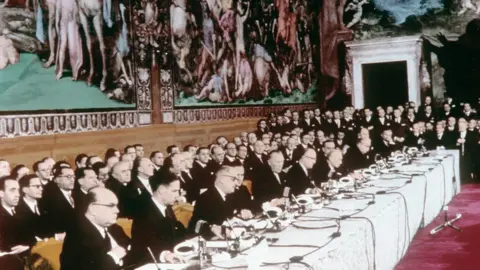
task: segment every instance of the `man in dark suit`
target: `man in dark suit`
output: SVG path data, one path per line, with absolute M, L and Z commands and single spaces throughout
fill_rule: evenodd
M 172 261 L 174 255 L 171 251 L 175 245 L 185 240 L 187 235 L 185 227 L 177 220 L 173 211 L 172 206 L 178 199 L 180 191 L 180 180 L 173 174 L 165 175 L 161 176 L 157 174 L 152 178 L 152 189 L 154 192 L 143 213 L 134 219 L 132 226 L 132 245 L 131 254 L 133 262 L 138 264 L 147 263 L 152 261 L 148 249 L 150 248 L 154 256 L 160 258 L 160 262 Z
M 420 128 L 418 123 L 416 123 L 412 125 L 412 131 L 408 133 L 405 140 L 404 145 L 410 147 L 416 147 L 420 149 L 423 145 L 425 140 L 424 139 L 422 134 L 420 134 Z
M 309 133 L 307 132 L 303 132 L 301 135 L 301 142 L 296 148 L 293 153 L 293 158 L 294 162 L 298 161 L 306 150 L 307 148 L 311 148 L 310 146 L 311 138 Z
M 153 151 L 150 155 L 150 159 L 154 165 L 156 171 L 160 170 L 164 163 L 164 158 L 165 160 L 164 154 L 159 151 Z
M 135 213 L 131 212 L 134 215 L 144 208 L 144 203 L 146 203 L 149 199 L 153 193 L 151 187 L 151 183 L 149 179 L 154 173 L 154 167 L 152 162 L 147 158 L 141 158 L 135 160 L 134 165 L 132 172 L 132 179 L 127 186 L 132 197 L 131 204 L 131 209 L 135 209 Z
M 107 270 L 120 269 L 128 264 L 127 253 L 130 240 L 121 227 L 116 223 L 118 212 L 118 201 L 114 193 L 107 189 L 98 187 L 90 190 L 87 195 L 87 207 L 85 213 L 76 217 L 76 221 L 67 231 L 60 257 L 61 270 L 90 269 Z
M 55 185 L 50 189 L 46 189 L 41 199 L 40 203 L 44 205 L 50 225 L 52 229 L 52 233 L 56 234 L 56 238 L 60 240 L 63 239 L 65 231 L 73 220 L 75 215 L 74 206 L 75 206 L 72 191 L 74 189 L 75 175 L 72 168 L 64 167 L 54 170 L 54 177 Z
M 234 211 L 234 215 L 240 218 L 245 220 L 253 218 L 253 212 L 260 211 L 261 208 L 255 204 L 249 191 L 247 187 L 243 185 L 244 177 L 245 170 L 243 166 L 232 166 L 233 170 L 237 170 L 237 176 L 235 180 L 236 182 L 236 187 L 235 191 L 231 194 L 227 195 L 227 201 L 231 201 Z
M 19 181 L 20 189 L 23 194 L 24 194 L 22 200 L 21 198 L 16 209 L 17 214 L 26 226 L 25 236 L 30 239 L 33 243 L 39 240 L 52 236 L 46 216 L 44 208 L 39 202 L 43 194 L 43 186 L 38 176 L 33 174 L 23 176 Z
M 293 154 L 296 147 L 296 143 L 295 139 L 290 137 L 290 138 L 287 139 L 287 144 L 285 148 L 281 150 L 284 157 L 284 165 L 283 163 L 284 169 L 287 168 L 288 168 L 295 164 L 296 162 L 294 159 L 294 154 Z
M 233 143 L 228 143 L 226 146 L 226 153 L 223 165 L 228 166 L 239 166 L 243 164 L 237 159 L 237 148 L 235 144 Z
M 363 138 L 358 141 L 355 146 L 348 149 L 345 155 L 343 160 L 344 168 L 348 171 L 353 171 L 359 169 L 367 168 L 370 165 L 374 163 L 373 157 L 371 155 L 371 139 L 367 138 Z
M 255 201 L 260 205 L 265 202 L 271 202 L 275 206 L 281 205 L 283 200 L 282 199 L 285 186 L 286 174 L 282 171 L 284 160 L 284 158 L 281 152 L 277 151 L 274 151 L 269 154 L 268 164 L 269 166 L 264 169 L 261 174 L 258 174 L 252 186 L 252 191 Z
M 396 144 L 393 140 L 392 136 L 393 136 L 392 130 L 388 128 L 385 128 L 382 132 L 380 138 L 377 142 L 374 147 L 375 150 L 375 154 L 379 154 L 380 156 L 384 158 L 388 158 L 390 156 L 391 152 L 396 150 L 395 149 L 397 148 Z
M 1 202 L 0 211 L 0 252 L 8 252 L 23 257 L 28 255 L 28 250 L 32 247 L 36 240 L 29 238 L 30 235 L 25 233 L 25 228 L 24 223 L 16 212 L 15 208 L 18 204 L 20 199 L 20 190 L 18 182 L 14 179 L 8 176 L 4 176 L 0 178 L 0 198 Z
M 341 150 L 336 149 L 332 151 L 327 155 L 326 162 L 316 163 L 312 170 L 313 180 L 316 186 L 320 187 L 322 183 L 326 182 L 331 179 L 335 180 L 339 179 L 347 174 L 346 170 L 342 167 L 343 161 L 343 155 Z
M 75 206 L 75 210 L 79 213 L 84 213 L 87 207 L 86 202 L 86 197 L 88 192 L 91 188 L 96 187 L 100 185 L 100 183 L 97 178 L 96 174 L 92 168 L 79 168 L 76 173 L 78 184 L 77 188 L 73 190 L 73 195 Z
M 202 190 L 207 189 L 211 184 L 213 182 L 214 176 L 210 175 L 209 171 L 208 171 L 207 167 L 209 160 L 209 149 L 205 147 L 200 147 L 197 151 L 197 156 L 195 161 L 192 167 L 191 172 L 193 180 L 198 186 Z
M 316 150 L 309 148 L 307 148 L 297 163 L 293 165 L 291 169 L 288 171 L 287 176 L 286 186 L 290 187 L 292 194 L 296 195 L 310 192 L 314 186 L 313 186 L 309 171 L 312 169 L 316 161 L 317 157 Z
M 247 158 L 245 166 L 246 170 L 246 173 L 245 178 L 249 180 L 253 180 L 254 179 L 254 175 L 261 171 L 266 165 L 267 156 L 264 154 L 265 148 L 265 144 L 261 141 L 256 141 L 254 144 L 254 150 Z
M 478 141 L 476 134 L 467 130 L 468 124 L 465 118 L 460 118 L 458 121 L 458 132 L 454 138 L 456 147 L 460 152 L 460 168 L 461 178 L 462 182 L 471 182 L 472 180 L 471 174 L 475 171 L 473 170 L 474 162 L 474 156 L 476 148 Z
M 450 134 L 445 132 L 445 128 L 443 122 L 437 122 L 437 123 L 435 127 L 435 132 L 430 134 L 426 139 L 425 145 L 428 150 L 433 150 L 437 148 L 438 147 L 443 147 L 446 149 L 452 149 L 453 145 L 455 144 L 454 139 Z
M 116 195 L 119 202 L 118 206 L 119 210 L 119 217 L 133 217 L 132 212 L 133 211 L 131 201 L 135 194 L 135 193 L 131 194 L 130 190 L 127 186 L 131 179 L 131 172 L 129 168 L 129 163 L 124 161 L 120 161 L 113 166 L 111 175 L 106 182 L 105 187 L 112 191 Z
M 200 195 L 195 205 L 193 214 L 188 227 L 190 232 L 195 233 L 199 233 L 208 238 L 214 237 L 214 236 L 222 238 L 224 234 L 221 225 L 225 220 L 234 216 L 234 207 L 231 200 L 227 200 L 227 195 L 235 192 L 237 186 L 236 181 L 238 177 L 238 171 L 232 167 L 222 166 L 222 168 L 217 172 L 213 187 L 210 188 L 205 192 Z

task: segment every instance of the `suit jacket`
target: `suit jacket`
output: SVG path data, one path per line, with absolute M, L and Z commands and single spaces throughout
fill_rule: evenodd
M 419 148 L 422 146 L 417 142 L 421 139 L 424 139 L 423 135 L 419 134 L 420 135 L 416 136 L 411 132 L 409 132 L 406 137 L 404 143 L 405 146 L 411 147 L 415 147 Z
M 190 232 L 195 233 L 201 232 L 200 233 L 207 238 L 212 236 L 212 234 L 209 230 L 208 226 L 204 226 L 200 228 L 200 231 L 196 230 L 197 228 L 197 222 L 200 220 L 207 222 L 209 224 L 213 224 L 220 225 L 228 218 L 233 217 L 234 213 L 234 207 L 231 200 L 223 200 L 218 190 L 214 186 L 200 195 L 196 202 L 192 216 L 188 228 Z
M 254 153 L 250 155 L 246 158 L 245 165 L 245 179 L 252 180 L 254 179 L 254 175 L 258 173 L 259 171 L 263 170 L 267 163 L 267 156 L 264 154 L 261 155 L 261 161 L 260 158 Z
M 196 201 L 200 193 L 200 190 L 197 183 L 193 180 L 193 176 L 192 178 L 190 172 L 190 176 L 187 172 L 183 171 L 181 173 L 180 187 L 186 192 L 186 198 L 189 203 Z
M 119 217 L 127 217 L 131 218 L 132 216 L 132 198 L 133 198 L 135 194 L 130 192 L 130 190 L 127 185 L 124 185 L 121 183 L 116 179 L 112 177 L 110 177 L 106 182 L 105 186 L 114 193 L 117 197 L 119 201 L 118 207 L 119 211 Z
M 35 238 L 32 239 L 31 234 L 27 230 L 26 224 L 24 220 L 17 213 L 12 216 L 4 207 L 0 205 L 0 251 L 10 251 L 12 247 L 19 245 L 26 245 L 32 247 L 35 242 Z
M 132 262 L 139 264 L 151 262 L 152 260 L 149 254 L 147 247 L 151 249 L 157 259 L 161 252 L 167 250 L 172 250 L 174 246 L 185 239 L 186 235 L 186 229 L 176 218 L 171 206 L 167 206 L 164 216 L 152 200 L 146 204 L 146 209 L 141 215 L 134 219 L 132 226 L 132 237 L 131 256 Z
M 83 215 L 79 215 L 74 224 L 68 230 L 63 245 L 62 251 L 60 255 L 61 270 L 105 270 L 122 269 L 122 267 L 116 264 L 111 256 L 107 254 L 112 249 L 95 226 Z M 108 232 L 118 245 L 126 249 L 130 243 L 130 240 L 119 225 L 115 224 L 107 228 Z M 123 258 L 124 266 L 128 263 L 128 258 Z
M 260 206 L 264 202 L 269 201 L 275 198 L 279 198 L 283 197 L 283 193 L 286 183 L 286 174 L 282 172 L 279 174 L 280 182 L 278 181 L 270 167 L 266 167 L 257 177 L 257 178 L 252 184 L 252 192 L 255 200 Z
M 128 206 L 129 210 L 131 216 L 134 217 L 139 214 L 143 210 L 145 205 L 150 199 L 152 195 L 138 178 L 139 177 L 134 177 L 127 185 L 129 196 L 130 194 L 130 202 Z M 151 186 L 150 179 L 149 181 Z M 160 171 L 157 173 L 161 173 Z
M 392 132 L 393 132 L 393 136 L 400 137 L 405 137 L 408 129 L 408 124 L 403 117 L 400 121 L 400 123 L 394 122 L 396 121 L 395 118 L 391 124 Z
M 435 133 L 435 132 L 431 132 L 426 138 L 426 140 L 425 145 L 428 150 L 433 150 L 437 148 L 438 147 L 443 147 L 446 149 L 451 149 L 453 148 L 455 144 L 454 140 L 456 139 L 450 134 L 452 133 L 443 133 L 440 139 L 438 138 L 438 134 Z
M 223 165 L 228 166 L 242 166 L 242 163 L 236 158 L 235 158 L 231 161 L 226 155 L 225 158 L 223 162 Z
M 293 161 L 296 162 L 300 159 L 305 152 L 306 149 L 311 148 L 308 144 L 306 148 L 302 145 L 304 144 L 299 144 L 295 150 L 294 148 L 293 157 Z
M 346 153 L 343 159 L 343 164 L 346 170 L 349 171 L 353 171 L 359 169 L 367 168 L 369 166 L 374 163 L 373 157 L 372 157 L 370 152 L 369 152 L 365 154 L 361 153 L 357 146 L 356 145 L 354 146 L 349 148 Z
M 296 162 L 294 158 L 294 150 L 288 150 L 285 147 L 283 150 L 282 148 L 282 153 L 284 157 L 284 166 L 282 167 L 286 168 L 291 166 L 296 163 Z M 287 154 L 287 151 L 291 152 L 290 153 L 290 154 L 291 155 Z
M 209 185 L 212 178 L 207 169 L 207 165 L 201 166 L 198 161 L 195 161 L 191 170 L 190 170 L 193 180 L 198 184 L 199 188 L 207 188 Z
M 75 203 L 75 211 L 80 214 L 86 213 L 85 212 L 88 206 L 87 199 L 87 195 L 78 187 L 72 191 L 73 198 Z
M 326 160 L 325 160 L 321 162 L 317 162 L 314 166 L 312 170 L 313 179 L 317 187 L 321 187 L 321 183 L 327 182 L 330 179 L 339 180 L 342 176 L 346 175 L 346 171 L 343 166 L 339 168 L 335 168 L 331 170 Z
M 375 154 L 378 154 L 384 158 L 385 158 L 389 157 L 392 152 L 396 149 L 396 145 L 390 145 L 389 143 L 387 146 L 383 140 L 384 139 L 379 139 L 375 144 L 374 149 L 375 147 Z
M 248 190 L 246 186 L 242 185 L 236 189 L 234 193 L 227 195 L 227 200 L 231 202 L 235 214 L 239 213 L 242 209 L 250 210 L 253 212 L 258 212 L 256 211 L 260 209 L 254 203 L 252 196 Z
M 290 193 L 296 195 L 305 193 L 306 189 L 310 188 L 314 187 L 313 186 L 311 182 L 311 178 L 305 172 L 301 166 L 300 163 L 297 163 L 292 166 L 292 168 L 288 171 L 287 176 L 286 186 L 290 187 Z
M 33 242 L 37 242 L 35 236 L 42 238 L 47 238 L 52 236 L 51 229 L 48 223 L 47 217 L 44 208 L 38 200 L 37 202 L 37 206 L 39 214 L 34 213 L 27 204 L 24 200 L 24 198 L 21 198 L 18 205 L 15 209 L 16 213 L 25 225 L 25 236 Z
M 55 186 L 43 193 L 42 200 L 41 198 L 40 203 L 44 205 L 48 220 L 52 230 L 52 234 L 65 232 L 75 217 L 75 210 L 56 184 Z M 72 192 L 72 198 L 73 196 L 73 190 Z

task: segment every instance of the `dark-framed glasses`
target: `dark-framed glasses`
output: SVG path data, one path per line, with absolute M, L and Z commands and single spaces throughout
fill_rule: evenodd
M 112 203 L 108 204 L 96 203 L 92 203 L 92 205 L 96 205 L 103 206 L 110 208 L 113 208 L 118 207 L 118 204 Z
M 43 185 L 39 184 L 40 185 L 29 185 L 29 187 L 40 189 L 43 189 Z

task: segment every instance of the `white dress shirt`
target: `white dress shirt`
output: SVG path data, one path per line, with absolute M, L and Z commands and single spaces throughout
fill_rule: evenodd
M 33 213 L 38 214 L 36 215 L 40 215 L 40 213 L 38 209 L 38 205 L 37 200 L 33 200 L 27 199 L 25 196 L 23 199 L 24 201 Z
M 14 216 L 15 211 L 13 207 L 8 207 L 4 205 L 2 205 L 5 210 L 12 216 Z
M 152 197 L 152 199 L 154 203 L 159 210 L 165 218 L 167 216 L 166 213 L 166 208 L 168 208 L 164 205 L 160 203 Z
M 147 190 L 150 194 L 153 194 L 150 184 L 148 179 L 145 179 L 139 176 L 137 177 L 139 180 Z

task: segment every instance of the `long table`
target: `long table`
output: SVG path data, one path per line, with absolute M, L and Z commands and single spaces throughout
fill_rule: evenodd
M 391 270 L 405 254 L 414 236 L 419 229 L 429 224 L 460 190 L 459 155 L 458 150 L 449 150 L 441 153 L 431 152 L 430 157 L 419 158 L 411 164 L 396 168 L 396 174 L 386 174 L 377 180 L 370 181 L 371 186 L 359 189 L 366 196 L 347 199 L 333 200 L 330 205 L 304 214 L 283 231 L 264 235 L 279 240 L 262 251 L 251 249 L 254 254 L 262 260 L 261 266 L 250 267 L 250 269 L 282 269 L 291 257 L 298 256 L 304 257 L 302 261 L 314 269 L 362 269 Z M 251 254 L 246 253 L 224 262 L 216 262 L 210 269 L 220 269 L 224 268 L 249 269 L 247 261 Z M 304 265 L 295 263 L 289 265 L 289 269 L 306 269 Z M 153 265 L 141 269 L 157 269 Z M 440 161 L 440 153 L 444 159 Z

